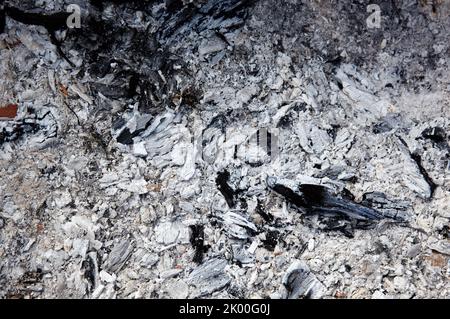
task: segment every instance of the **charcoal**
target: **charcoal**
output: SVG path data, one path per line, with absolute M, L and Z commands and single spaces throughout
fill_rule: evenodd
M 269 177 L 267 182 L 270 188 L 277 193 L 283 196 L 290 202 L 299 208 L 304 209 L 307 214 L 338 215 L 357 220 L 379 220 L 384 217 L 381 212 L 348 199 L 344 197 L 333 194 L 331 190 L 321 185 L 305 184 L 299 184 L 297 192 L 283 185 L 277 183 L 275 178 Z
M 4 7 L 2 4 L 0 7 L 0 34 L 4 33 L 5 28 L 5 24 L 6 20 L 5 22 L 6 17 Z
M 195 250 L 193 261 L 198 264 L 201 264 L 203 261 L 204 255 L 207 251 L 209 247 L 205 245 L 204 240 L 204 226 L 202 225 L 192 225 L 191 227 L 190 225 L 191 231 L 191 235 L 190 242 L 193 247 Z
M 82 268 L 84 269 L 84 275 L 87 281 L 88 281 L 88 285 L 90 293 L 92 293 L 99 283 L 99 269 L 97 261 L 97 256 L 95 252 L 90 252 L 86 257 L 82 264 Z
M 33 12 L 27 12 L 15 7 L 13 7 L 6 5 L 4 11 L 7 16 L 15 20 L 25 24 L 32 25 L 37 25 L 45 27 L 49 32 L 53 32 L 57 30 L 67 28 L 66 21 L 70 14 L 65 12 L 58 12 L 51 14 L 45 14 Z
M 283 277 L 282 282 L 286 290 L 283 297 L 287 299 L 296 299 L 300 298 L 309 299 L 315 299 L 323 297 L 324 286 L 323 285 L 310 270 L 310 269 L 305 262 L 297 260 L 290 265 Z
M 273 230 L 269 230 L 265 235 L 265 239 L 262 241 L 263 245 L 266 249 L 270 251 L 274 251 L 275 248 L 278 243 L 279 239 L 280 239 L 280 235 L 279 231 Z
M 225 268 L 227 265 L 227 261 L 223 259 L 217 258 L 213 258 L 206 261 L 201 265 L 195 268 L 190 274 L 188 278 L 188 283 L 194 287 L 194 292 L 192 293 L 192 297 L 202 297 L 207 296 L 216 291 L 225 288 L 230 282 L 230 278 L 225 272 Z
M 51 111 L 48 111 L 43 114 L 38 114 L 22 116 L 19 117 L 14 121 L 2 125 L 0 121 L 0 127 L 1 131 L 0 136 L 0 143 L 11 142 L 21 143 L 22 142 L 28 143 L 29 147 L 39 147 L 37 148 L 45 147 L 45 142 L 51 139 L 54 139 L 58 137 L 58 126 L 55 120 L 55 118 Z M 34 136 L 34 140 L 27 141 L 23 138 L 30 135 Z
M 386 194 L 378 192 L 364 193 L 361 203 L 366 206 L 374 208 L 380 211 L 385 216 L 396 220 L 405 221 L 410 219 L 408 212 L 410 208 L 410 204 L 406 201 L 398 200 L 394 200 L 387 197 Z
M 225 231 L 232 237 L 237 239 L 241 239 L 245 240 L 252 236 L 257 230 L 256 226 L 250 221 L 241 213 L 237 212 L 229 211 L 224 214 L 221 218 L 223 222 Z
M 130 257 L 133 252 L 134 246 L 134 242 L 127 240 L 123 240 L 116 244 L 113 248 L 109 254 L 108 259 L 105 260 L 104 267 L 107 271 L 117 272 L 121 270 L 121 269 Z
M 440 127 L 434 127 L 432 128 L 428 128 L 423 131 L 421 135 L 425 139 L 431 140 L 432 142 L 440 147 L 448 147 L 447 139 L 448 141 L 447 135 L 444 129 Z
M 274 219 L 274 218 L 271 214 L 266 212 L 264 208 L 263 203 L 259 200 L 258 199 L 256 209 L 256 213 L 260 215 L 266 222 L 271 223 Z
M 236 243 L 238 244 L 233 244 L 232 247 L 233 261 L 241 267 L 250 264 L 254 263 L 255 259 L 254 255 L 250 253 L 242 243 Z
M 229 186 L 228 181 L 230 177 L 229 171 L 224 171 L 217 173 L 216 182 L 217 187 L 224 197 L 229 207 L 232 208 L 235 206 L 236 196 L 235 191 Z

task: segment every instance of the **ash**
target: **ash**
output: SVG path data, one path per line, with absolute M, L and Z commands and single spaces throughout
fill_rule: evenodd
M 449 298 L 450 132 L 450 6 L 448 1 L 376 0 L 375 12 L 367 9 L 371 1 L 283 1 L 205 0 L 201 1 L 9 0 L 0 8 L 0 106 L 18 104 L 17 117 L 0 120 L 0 298 Z M 70 3 L 80 7 L 80 28 L 69 28 L 66 23 L 72 13 L 65 10 Z

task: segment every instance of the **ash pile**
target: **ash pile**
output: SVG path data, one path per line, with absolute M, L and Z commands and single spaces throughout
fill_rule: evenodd
M 0 10 L 0 298 L 444 298 L 449 296 L 450 133 L 450 5 L 444 1 L 370 1 L 242 0 L 146 1 L 72 0 L 68 1 L 6 0 Z

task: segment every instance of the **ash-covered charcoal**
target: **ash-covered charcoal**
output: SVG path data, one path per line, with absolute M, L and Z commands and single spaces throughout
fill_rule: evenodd
M 43 270 L 39 268 L 35 271 L 28 271 L 23 274 L 20 280 L 21 283 L 29 285 L 30 284 L 35 284 L 41 281 L 44 275 L 45 274 L 41 271 Z
M 220 216 L 224 227 L 225 232 L 231 237 L 233 238 L 245 240 L 254 235 L 257 231 L 256 226 L 245 216 L 244 216 L 243 212 L 233 211 L 228 211 Z
M 309 299 L 316 299 L 320 298 L 324 295 L 325 287 L 316 277 L 310 270 L 306 263 L 304 261 L 296 260 L 289 267 L 283 277 L 282 282 L 283 286 L 282 293 L 281 297 L 285 299 L 296 299 L 300 298 Z
M 274 220 L 274 216 L 267 212 L 266 211 L 261 200 L 258 199 L 257 201 L 257 205 L 255 210 L 257 214 L 261 216 L 264 220 L 265 222 L 270 223 Z
M 398 200 L 389 199 L 384 193 L 376 192 L 364 193 L 361 203 L 366 206 L 374 208 L 382 212 L 383 216 L 391 218 L 397 220 L 402 221 L 406 221 L 410 219 L 410 215 L 408 211 L 412 205 L 408 202 L 403 200 Z
M 216 291 L 220 290 L 224 288 L 230 283 L 231 279 L 225 272 L 225 268 L 228 264 L 225 259 L 217 258 L 213 258 L 206 261 L 201 265 L 195 268 L 189 275 L 187 282 L 194 287 L 192 294 L 191 295 L 192 298 L 196 298 L 208 296 L 212 293 Z
M 325 231 L 339 231 L 349 238 L 353 238 L 355 229 L 373 229 L 376 223 L 383 219 L 391 219 L 398 222 L 405 222 L 410 221 L 411 217 L 407 210 L 409 207 L 408 202 L 399 200 L 395 201 L 389 200 L 384 194 L 376 192 L 364 194 L 363 199 L 360 203 L 355 202 L 355 197 L 346 189 L 338 193 L 327 187 L 320 185 L 298 183 L 297 187 L 293 189 L 278 182 L 276 178 L 268 176 L 267 183 L 271 189 L 285 198 L 299 209 L 308 215 L 312 215 L 318 217 L 314 220 L 306 221 L 306 223 Z
M 307 214 L 332 215 L 337 215 L 352 219 L 365 221 L 370 220 L 376 221 L 385 217 L 390 218 L 395 218 L 395 216 L 384 216 L 381 212 L 348 199 L 348 196 L 344 197 L 334 194 L 331 189 L 321 185 L 305 184 L 299 184 L 298 189 L 293 190 L 277 182 L 276 178 L 272 177 L 268 177 L 267 183 L 270 188 L 277 193 L 285 197 L 290 202 L 299 208 L 304 210 Z
M 411 157 L 417 165 L 418 169 L 427 185 L 428 185 L 429 191 L 427 192 L 428 198 L 431 198 L 437 186 L 436 184 L 429 175 L 427 171 L 425 169 L 422 164 L 422 160 L 420 155 L 412 152 Z
M 30 147 L 42 148 L 46 146 L 46 142 L 50 140 L 58 137 L 58 126 L 55 117 L 51 111 L 47 111 L 44 113 L 43 111 L 37 112 L 33 110 L 29 110 L 29 114 L 19 117 L 13 121 L 0 122 L 0 145 L 6 142 L 23 142 Z
M 247 247 L 242 243 L 235 243 L 237 244 L 232 244 L 232 256 L 233 260 L 237 265 L 241 266 L 250 264 L 254 263 L 255 259 L 255 255 L 250 252 L 249 252 Z
M 47 30 L 51 43 L 56 46 L 58 52 L 62 58 L 72 66 L 75 66 L 71 60 L 67 56 L 61 48 L 61 42 L 57 36 L 57 32 L 62 32 L 68 29 L 68 20 L 71 14 L 70 12 L 66 12 L 62 6 L 60 11 L 56 10 L 49 12 L 42 10 L 38 7 L 38 8 L 33 4 L 25 2 L 20 4 L 10 5 L 10 0 L 4 5 L 3 18 L 7 17 L 21 23 L 34 26 L 42 26 Z M 5 30 L 1 30 L 0 34 Z
M 115 135 L 118 142 L 125 145 L 133 144 L 133 138 L 137 136 L 145 130 L 151 123 L 153 116 L 146 114 L 139 114 L 138 112 L 131 115 L 127 114 L 130 118 L 126 121 L 123 117 L 117 120 L 113 125 L 113 135 Z
M 107 259 L 105 261 L 103 268 L 108 271 L 115 272 L 120 271 L 127 261 L 131 256 L 133 252 L 135 245 L 134 241 L 128 239 L 124 239 L 116 244 L 114 246 L 110 252 Z

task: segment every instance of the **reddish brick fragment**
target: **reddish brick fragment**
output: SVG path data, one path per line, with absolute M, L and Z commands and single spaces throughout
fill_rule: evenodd
M 16 104 L 9 104 L 3 107 L 0 107 L 0 119 L 13 119 L 16 117 L 18 109 L 18 105 Z

